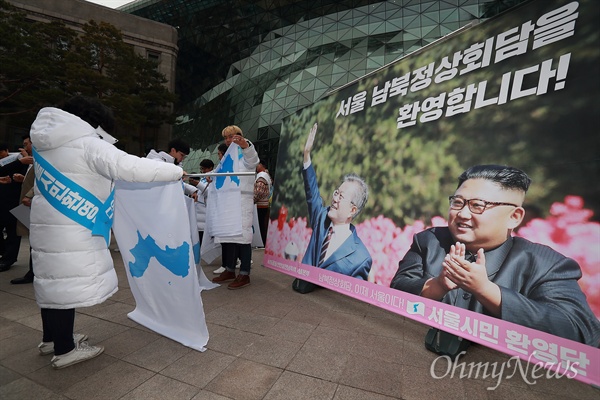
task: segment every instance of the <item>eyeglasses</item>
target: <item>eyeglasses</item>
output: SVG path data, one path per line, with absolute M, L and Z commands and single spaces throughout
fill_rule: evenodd
M 457 196 L 449 196 L 450 209 L 455 210 L 462 210 L 467 204 L 470 211 L 475 214 L 482 214 L 486 210 L 488 206 L 506 206 L 519 207 L 518 205 L 510 203 L 500 202 L 490 202 L 479 199 L 465 199 L 461 197 Z
M 333 193 L 333 198 L 334 198 L 338 197 L 340 202 L 344 200 L 345 198 L 342 193 L 339 189 L 335 189 Z M 350 203 L 350 204 L 355 205 L 351 200 Z

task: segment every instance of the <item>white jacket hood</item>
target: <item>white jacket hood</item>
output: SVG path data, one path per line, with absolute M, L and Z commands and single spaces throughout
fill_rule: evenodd
M 76 116 L 57 108 L 48 107 L 40 110 L 35 121 L 32 125 L 30 134 L 32 143 L 35 143 L 36 150 L 40 151 L 58 148 L 64 144 L 80 137 L 89 136 L 97 136 L 96 129 L 86 122 Z
M 152 148 L 148 154 L 147 154 L 146 158 L 156 160 L 163 161 L 172 164 L 176 163 L 175 162 L 175 158 L 167 153 L 163 151 L 157 152 L 157 151 L 153 149 Z

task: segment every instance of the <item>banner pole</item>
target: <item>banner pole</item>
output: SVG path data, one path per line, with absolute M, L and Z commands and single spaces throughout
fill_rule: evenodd
M 253 172 L 226 172 L 222 173 L 208 173 L 204 174 L 200 173 L 198 174 L 187 174 L 183 177 L 193 178 L 202 177 L 208 177 L 229 176 L 253 176 L 257 173 Z

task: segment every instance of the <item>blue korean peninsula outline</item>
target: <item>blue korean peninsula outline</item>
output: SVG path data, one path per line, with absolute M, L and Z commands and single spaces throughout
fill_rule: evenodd
M 128 263 L 130 272 L 132 277 L 139 278 L 143 276 L 149 265 L 150 259 L 154 257 L 159 263 L 170 271 L 175 275 L 183 277 L 187 276 L 189 272 L 189 253 L 190 245 L 186 241 L 177 247 L 173 248 L 167 247 L 163 250 L 157 245 L 155 239 L 149 235 L 145 238 L 142 237 L 139 231 L 137 231 L 138 242 L 130 251 L 135 261 Z
M 220 167 L 216 172 L 225 173 L 230 173 L 237 172 L 234 169 L 234 161 L 231 157 L 231 154 L 226 154 L 224 158 L 221 160 Z M 240 180 L 238 176 L 216 176 L 215 186 L 217 190 L 222 188 L 225 183 L 227 178 L 230 178 L 233 183 L 238 186 L 240 185 Z M 243 156 L 242 154 L 238 154 L 238 158 L 242 158 Z

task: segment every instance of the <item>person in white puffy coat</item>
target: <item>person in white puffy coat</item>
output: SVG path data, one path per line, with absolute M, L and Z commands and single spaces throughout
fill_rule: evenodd
M 152 148 L 145 158 L 176 164 L 174 165 L 180 165 L 190 152 L 190 146 L 185 142 L 179 138 L 175 138 L 170 141 L 167 146 L 170 152 L 161 151 L 157 151 Z M 195 186 L 183 182 L 184 190 L 184 194 L 196 200 L 197 190 Z
M 197 227 L 199 234 L 199 242 L 202 243 L 206 223 L 207 201 L 208 187 L 212 180 L 211 178 L 203 177 L 199 179 L 194 179 L 190 178 L 189 181 L 191 185 L 197 187 L 197 196 L 195 206 Z M 204 174 L 211 172 L 214 168 L 214 164 L 212 160 L 208 159 L 203 159 L 200 163 L 200 172 Z
M 250 284 L 250 274 L 252 250 L 251 246 L 253 235 L 253 230 L 252 226 L 254 209 L 254 176 L 240 176 L 242 228 L 242 235 L 225 237 L 215 237 L 215 243 L 221 243 L 223 264 L 226 270 L 212 280 L 216 283 L 221 283 L 232 280 L 227 289 L 239 289 Z M 236 144 L 241 148 L 243 157 L 240 163 L 240 172 L 255 172 L 259 160 L 257 152 L 253 144 L 244 138 L 242 131 L 238 126 L 232 125 L 223 129 L 222 134 L 227 145 Z M 237 258 L 241 261 L 239 276 L 234 273 Z
M 101 236 L 92 236 L 91 230 L 63 214 L 49 202 L 43 193 L 33 197 L 31 209 L 30 228 L 30 239 L 35 277 L 34 284 L 36 300 L 41 309 L 43 328 L 43 342 L 38 346 L 41 354 L 55 354 L 51 363 L 54 368 L 62 368 L 95 357 L 102 352 L 103 348 L 89 346 L 83 341 L 87 336 L 73 333 L 75 308 L 92 306 L 103 302 L 117 291 L 117 277 L 106 239 Z M 40 110 L 31 128 L 31 139 L 40 161 L 44 160 L 65 177 L 94 195 L 102 203 L 109 197 L 115 180 L 134 182 L 175 181 L 181 179 L 183 171 L 179 166 L 137 157 L 123 152 L 101 138 L 105 130 L 113 129 L 114 119 L 111 110 L 102 105 L 98 99 L 76 96 L 63 104 L 60 108 L 48 107 Z M 40 182 L 48 177 L 36 173 L 35 194 L 40 193 Z

